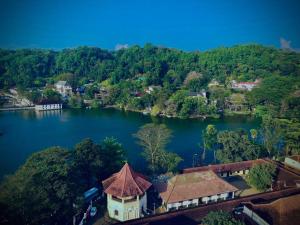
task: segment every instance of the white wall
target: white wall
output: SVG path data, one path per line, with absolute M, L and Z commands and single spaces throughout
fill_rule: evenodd
M 124 221 L 133 219 L 140 218 L 142 214 L 142 209 L 143 207 L 146 212 L 147 206 L 147 196 L 145 192 L 145 195 L 141 197 L 141 199 L 140 200 L 139 196 L 134 200 L 128 202 L 124 201 L 130 199 L 133 197 L 122 198 L 122 202 L 117 201 L 113 199 L 111 195 L 107 194 L 107 207 L 109 214 L 110 217 L 116 219 L 120 221 Z M 115 210 L 117 210 L 119 215 L 115 215 Z
M 300 170 L 300 163 L 297 161 L 287 157 L 286 156 L 285 161 L 284 163 L 289 166 L 294 168 Z
M 257 214 L 245 206 L 244 205 L 243 213 L 245 213 L 247 215 L 257 223 L 257 224 L 262 225 L 269 225 L 269 223 L 268 223 Z

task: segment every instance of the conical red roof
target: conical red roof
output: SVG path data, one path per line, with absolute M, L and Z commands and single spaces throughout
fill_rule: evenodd
M 152 184 L 145 179 L 141 174 L 134 172 L 127 162 L 119 172 L 114 174 L 109 178 L 103 181 L 102 182 L 104 188 L 104 192 L 118 197 L 125 197 L 141 195 L 145 193 L 145 192 Z

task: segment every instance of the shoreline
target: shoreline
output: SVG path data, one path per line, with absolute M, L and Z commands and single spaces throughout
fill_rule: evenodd
M 203 119 L 201 120 L 210 119 L 219 119 L 223 117 L 241 116 L 248 116 L 252 117 L 254 114 L 251 112 L 231 112 L 225 111 L 224 114 L 203 115 L 195 115 L 189 116 L 185 118 L 179 116 L 169 115 L 161 113 L 156 115 L 152 115 L 151 112 L 145 111 L 146 110 L 141 110 L 126 108 L 120 107 L 116 105 L 105 105 L 107 106 L 103 106 L 96 108 L 91 108 L 94 109 L 99 109 L 103 108 L 104 109 L 114 109 L 119 111 L 130 112 L 135 112 L 140 114 L 149 116 L 154 117 L 166 118 L 183 119 Z M 15 111 L 30 110 L 34 110 L 36 106 L 27 106 L 23 107 L 18 107 L 0 108 L 0 112 Z M 66 107 L 61 110 L 65 109 L 79 109 L 78 108 Z M 79 108 L 80 109 L 89 109 L 86 107 L 81 107 L 83 108 Z

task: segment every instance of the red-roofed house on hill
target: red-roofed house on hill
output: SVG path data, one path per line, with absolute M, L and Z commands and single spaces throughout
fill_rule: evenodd
M 144 176 L 132 170 L 132 168 L 126 163 L 121 170 L 102 182 L 104 191 L 107 195 L 107 206 L 108 212 L 110 217 L 116 219 L 120 221 L 124 221 L 133 219 L 140 218 L 147 208 L 147 194 L 146 192 L 152 184 L 146 180 Z

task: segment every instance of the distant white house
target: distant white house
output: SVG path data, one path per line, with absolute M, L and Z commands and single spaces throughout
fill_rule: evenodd
M 234 80 L 232 80 L 231 83 L 231 87 L 232 89 L 243 90 L 251 91 L 253 88 L 259 84 L 259 80 L 257 80 L 254 82 L 237 82 Z
M 35 110 L 39 111 L 54 110 L 58 110 L 62 109 L 62 104 L 39 104 L 35 105 Z
M 60 93 L 63 97 L 70 96 L 72 93 L 72 87 L 66 82 L 68 81 L 58 81 L 55 85 L 55 87 L 56 91 Z
M 154 90 L 161 89 L 161 86 L 150 85 L 152 86 L 148 86 L 145 90 L 146 93 L 151 94 Z
M 198 92 L 189 92 L 189 96 L 192 97 L 197 98 L 198 97 L 202 97 L 205 101 L 206 104 L 207 102 L 207 92 L 204 90 L 202 90 Z
M 219 86 L 220 85 L 218 81 L 214 79 L 212 79 L 210 83 L 209 82 L 208 87 Z

